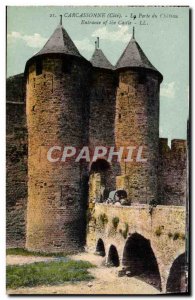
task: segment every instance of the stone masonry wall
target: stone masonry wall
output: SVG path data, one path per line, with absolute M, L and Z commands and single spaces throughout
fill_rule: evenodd
M 82 182 L 85 175 L 85 167 L 80 163 L 76 163 L 74 159 L 70 159 L 64 163 L 60 162 L 52 163 L 47 160 L 47 151 L 52 146 L 74 146 L 78 148 L 82 146 L 86 141 L 87 111 L 88 99 L 86 86 L 88 82 L 88 67 L 80 61 L 73 60 L 66 73 L 62 73 L 63 58 L 53 58 L 47 57 L 43 59 L 43 69 L 42 74 L 36 76 L 35 64 L 30 65 L 27 86 L 27 113 L 28 135 L 29 150 L 28 155 L 28 198 L 27 221 L 27 238 L 26 247 L 31 250 L 48 251 L 64 251 L 69 252 L 82 250 L 85 242 L 85 212 L 87 199 L 84 199 Z M 58 150 L 53 156 L 62 155 Z
M 97 242 L 101 238 L 104 244 L 106 252 L 106 260 L 107 260 L 110 247 L 112 245 L 116 247 L 119 257 L 121 266 L 124 253 L 124 248 L 128 239 L 133 233 L 137 233 L 149 240 L 158 264 L 163 290 L 164 292 L 166 289 L 166 285 L 170 270 L 171 267 L 175 259 L 181 254 L 185 252 L 185 224 L 186 212 L 184 207 L 166 206 L 158 206 L 151 211 L 150 206 L 148 205 L 144 205 L 124 207 L 125 206 L 117 207 L 113 205 L 101 204 L 96 204 L 93 217 L 90 221 L 88 225 L 90 229 L 87 239 L 87 246 L 90 251 L 96 251 Z M 118 225 L 114 228 L 113 221 L 117 216 L 118 220 Z
M 21 74 L 8 78 L 6 84 L 6 239 L 7 247 L 20 247 L 25 245 L 25 222 L 26 214 L 27 192 L 27 136 L 26 123 L 24 78 L 22 73 Z
M 115 147 L 115 118 L 116 96 L 116 77 L 113 71 L 109 70 L 105 70 L 97 68 L 93 68 L 91 81 L 90 82 L 90 107 L 89 130 L 89 146 L 93 153 L 96 146 L 104 146 L 109 150 L 110 147 Z M 91 176 L 89 183 L 89 207 L 93 206 L 92 202 L 94 201 L 94 195 L 92 190 L 95 183 L 96 177 L 99 178 L 97 184 L 99 187 L 99 192 L 103 184 L 108 193 L 116 188 L 116 177 L 120 172 L 120 167 L 118 163 L 114 161 L 115 162 L 110 162 L 110 168 L 105 172 L 101 172 L 98 174 L 91 174 L 91 164 L 89 164 L 89 172 Z M 107 160 L 107 155 L 102 157 L 103 159 Z
M 90 109 L 89 132 L 89 143 L 90 147 L 99 146 L 107 146 L 107 147 L 115 145 L 115 136 L 114 129 L 115 115 L 116 91 L 115 76 L 113 71 L 102 70 L 98 68 L 94 68 L 92 74 L 91 84 L 90 89 Z
M 171 149 L 169 148 L 167 139 L 160 139 L 159 144 L 159 151 L 160 157 L 159 155 L 158 179 L 159 193 L 158 191 L 160 203 L 166 205 L 186 205 L 187 181 L 187 142 L 184 140 L 172 140 Z
M 157 175 L 158 153 L 159 125 L 159 80 L 156 74 L 141 70 L 137 71 L 128 70 L 126 71 L 121 71 L 119 75 L 119 86 L 117 90 L 116 103 L 116 111 L 115 128 L 116 144 L 117 148 L 121 146 L 132 146 L 137 147 L 132 156 L 133 162 L 126 162 L 122 161 L 120 164 L 121 170 L 121 175 L 127 175 L 130 183 L 127 192 L 132 203 L 148 203 L 152 200 L 157 200 Z M 143 147 L 142 159 L 143 158 L 147 159 L 147 162 L 137 162 L 136 157 L 139 145 Z M 127 153 L 126 153 L 123 158 L 127 158 Z

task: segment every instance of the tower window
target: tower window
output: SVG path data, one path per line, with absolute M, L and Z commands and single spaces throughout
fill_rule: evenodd
M 72 64 L 70 57 L 69 59 L 65 60 L 62 61 L 62 73 L 67 74 L 71 74 L 71 70 Z
M 42 60 L 40 59 L 39 58 L 36 62 L 36 75 L 38 75 L 42 74 Z

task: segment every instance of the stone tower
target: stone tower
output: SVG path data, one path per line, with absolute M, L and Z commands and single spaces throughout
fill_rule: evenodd
M 53 252 L 61 251 L 72 252 L 82 250 L 85 243 L 85 212 L 86 206 L 84 200 L 82 181 L 86 171 L 85 166 L 80 163 L 76 163 L 74 158 L 65 162 L 57 161 L 62 154 L 60 146 L 69 146 L 82 147 L 88 139 L 87 133 L 88 119 L 88 100 L 87 89 L 89 76 L 88 72 L 91 68 L 91 64 L 82 57 L 61 23 L 56 29 L 43 48 L 34 56 L 28 60 L 25 71 L 26 77 L 26 89 L 28 140 L 28 202 L 27 213 L 26 246 L 29 250 Z M 57 146 L 56 150 L 52 152 L 52 158 L 57 162 L 50 162 L 47 158 L 48 151 L 52 146 Z
M 103 146 L 107 148 L 115 146 L 114 128 L 115 120 L 115 104 L 116 100 L 115 96 L 116 90 L 114 69 L 113 67 L 106 57 L 103 52 L 99 47 L 99 37 L 95 44 L 95 50 L 90 61 L 93 67 L 92 74 L 90 100 L 90 108 L 89 131 L 89 146 L 93 149 L 97 146 Z M 104 168 L 105 165 L 102 161 L 102 167 L 100 163 L 95 169 L 100 173 L 102 183 L 106 189 L 115 189 L 115 181 L 116 173 L 112 166 L 108 167 L 108 169 Z
M 135 39 L 133 29 L 133 36 L 116 64 L 116 68 L 119 78 L 119 85 L 117 90 L 116 103 L 116 115 L 115 124 L 116 144 L 117 148 L 123 146 L 133 146 L 137 148 L 133 150 L 132 161 L 128 162 L 121 161 L 121 168 L 121 175 L 117 179 L 117 187 L 127 190 L 129 199 L 134 203 L 148 203 L 157 199 L 157 175 L 158 157 L 159 127 L 159 90 L 162 79 L 162 75 L 155 69 L 146 56 Z M 142 158 L 148 161 L 136 161 L 139 146 L 143 146 Z M 127 152 L 126 154 L 123 158 L 127 157 Z
M 113 145 L 114 139 L 114 127 L 115 105 L 115 84 L 113 67 L 106 57 L 103 52 L 99 47 L 99 39 L 97 40 L 95 50 L 90 61 L 93 67 L 92 76 L 91 88 L 90 107 L 90 117 L 91 115 L 89 126 L 89 143 L 94 146 L 100 146 L 98 145 L 107 146 Z

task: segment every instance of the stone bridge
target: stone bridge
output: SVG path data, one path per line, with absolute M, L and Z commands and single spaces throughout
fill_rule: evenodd
M 89 251 L 95 252 L 105 257 L 105 263 L 109 265 L 121 267 L 120 275 L 136 276 L 155 286 L 160 291 L 173 293 L 185 291 L 186 285 L 186 271 L 185 267 L 186 263 L 185 238 L 185 208 L 181 206 L 164 206 L 150 207 L 149 205 L 129 206 L 117 206 L 106 204 L 96 204 L 89 217 L 87 240 L 87 247 Z

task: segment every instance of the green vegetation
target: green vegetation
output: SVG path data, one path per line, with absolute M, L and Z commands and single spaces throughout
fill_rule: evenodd
M 10 248 L 6 250 L 6 255 L 14 255 L 31 256 L 35 256 L 52 257 L 65 257 L 66 255 L 66 253 L 64 252 L 56 253 L 58 252 L 54 253 L 50 253 L 40 252 L 29 251 L 25 249 L 21 248 Z
M 169 239 L 170 238 L 173 238 L 173 240 L 179 240 L 177 239 L 185 240 L 185 234 L 177 232 L 176 231 L 173 235 L 170 231 L 168 234 Z
M 180 233 L 180 239 L 185 240 L 185 234 Z
M 43 262 L 39 262 L 31 264 L 19 265 L 13 265 L 7 266 L 7 288 L 13 288 L 11 289 L 22 287 L 31 287 L 41 285 L 57 285 L 69 281 L 73 282 L 78 281 L 90 280 L 94 278 L 88 272 L 88 268 L 95 267 L 91 263 L 82 261 L 77 261 L 69 260 L 67 261 L 59 260 L 57 261 Z
M 179 232 L 175 232 L 173 236 L 173 240 L 176 240 L 180 238 L 180 233 Z
M 162 233 L 162 229 L 163 231 L 164 226 L 159 226 L 156 230 L 155 232 L 156 236 L 160 236 Z
M 126 222 L 125 224 L 125 230 L 123 232 L 123 236 L 126 240 L 127 236 L 129 230 L 129 226 Z
M 124 230 L 120 229 L 119 228 L 119 232 L 123 237 L 125 240 L 127 237 L 127 235 L 129 231 L 129 227 L 128 223 L 125 223 L 125 229 Z
M 168 234 L 169 239 L 170 238 L 174 237 L 173 236 L 173 235 L 170 231 Z
M 113 227 L 116 229 L 119 223 L 119 218 L 118 217 L 114 217 L 112 220 Z
M 103 226 L 108 223 L 108 219 L 105 213 L 101 214 L 100 213 L 98 220 L 99 218 L 99 222 L 101 226 Z

